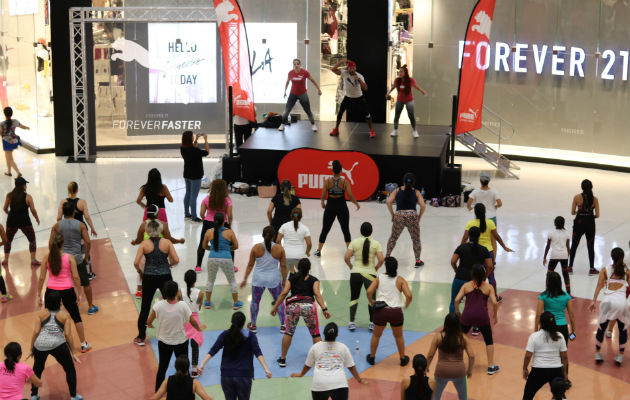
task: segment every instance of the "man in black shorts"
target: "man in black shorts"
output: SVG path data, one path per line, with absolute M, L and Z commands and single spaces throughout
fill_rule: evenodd
M 367 101 L 366 101 L 362 93 L 368 89 L 367 85 L 363 76 L 356 71 L 356 63 L 352 61 L 347 61 L 347 67 L 344 71 L 338 68 L 343 64 L 342 60 L 333 67 L 332 72 L 341 76 L 345 95 L 340 106 L 337 116 L 335 128 L 330 133 L 331 136 L 337 136 L 339 132 L 338 129 L 342 116 L 347 109 L 357 109 L 361 111 L 365 118 L 370 130 L 370 138 L 375 138 L 375 133 L 372 126 L 372 122 Z

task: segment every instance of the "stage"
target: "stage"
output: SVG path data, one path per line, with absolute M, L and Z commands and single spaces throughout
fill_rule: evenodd
M 439 195 L 442 184 L 442 173 L 447 161 L 447 151 L 450 126 L 436 126 L 418 125 L 419 138 L 413 139 L 410 125 L 402 125 L 399 129 L 397 137 L 390 137 L 390 133 L 393 129 L 393 124 L 374 124 L 376 139 L 370 139 L 367 123 L 342 123 L 339 128 L 339 136 L 332 137 L 328 134 L 334 126 L 334 122 L 317 122 L 319 130 L 313 133 L 309 121 L 299 121 L 286 127 L 283 132 L 270 128 L 258 128 L 255 132 L 238 150 L 242 163 L 243 178 L 245 182 L 254 183 L 261 181 L 266 183 L 278 181 L 277 174 L 279 163 L 286 154 L 293 150 L 301 148 L 336 151 L 356 151 L 364 153 L 371 157 L 377 165 L 380 175 L 378 188 L 382 189 L 385 183 L 394 182 L 401 184 L 403 173 L 412 172 L 416 175 L 418 188 L 425 188 L 427 197 L 435 197 Z

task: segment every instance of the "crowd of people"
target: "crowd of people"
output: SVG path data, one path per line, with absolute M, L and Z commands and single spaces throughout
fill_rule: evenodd
M 143 221 L 132 244 L 139 246 L 133 263 L 137 272 L 140 307 L 134 344 L 145 346 L 148 330 L 157 320 L 158 366 L 155 383 L 155 399 L 174 393 L 198 394 L 203 399 L 211 398 L 194 378 L 201 376 L 208 362 L 222 349 L 220 373 L 225 399 L 249 399 L 254 375 L 253 359 L 257 358 L 269 379 L 271 374 L 257 340 L 257 322 L 265 289 L 273 296 L 273 306 L 265 312 L 278 316 L 282 355 L 275 362 L 284 368 L 299 320 L 304 320 L 313 342 L 301 372 L 291 374 L 299 378 L 314 368 L 313 399 L 348 399 L 348 384 L 344 369 L 348 368 L 359 383 L 363 383 L 348 347 L 338 341 L 339 327 L 334 321 L 325 325 L 323 342 L 317 317 L 320 310 L 326 320 L 335 317 L 329 312 L 317 277 L 311 273 L 311 230 L 302 221 L 302 206 L 289 181 L 281 182 L 279 193 L 271 200 L 267 213 L 269 225 L 262 228 L 262 242 L 252 245 L 240 285 L 235 278 L 234 251 L 240 251 L 238 233 L 231 229 L 235 214 L 225 180 L 214 179 L 197 215 L 198 180 L 204 175 L 201 159 L 209 153 L 196 147 L 199 136 L 186 131 L 181 139 L 186 189 L 184 218 L 202 223 L 195 267 L 184 273 L 185 288 L 174 281 L 170 270 L 180 262 L 174 243 L 185 242 L 170 235 L 165 201 L 174 201 L 168 187 L 162 181 L 159 169 L 150 169 L 146 183 L 142 185 L 136 202 L 143 208 Z M 401 396 L 406 399 L 439 399 L 448 382 L 453 383 L 460 399 L 467 399 L 467 380 L 473 372 L 475 355 L 466 333 L 481 334 L 486 345 L 487 373 L 492 376 L 500 370 L 494 356 L 492 325 L 499 323 L 500 298 L 495 280 L 497 244 L 510 253 L 497 229 L 496 209 L 503 204 L 495 190 L 489 187 L 489 174 L 481 174 L 481 188 L 472 193 L 468 205 L 476 217 L 467 222 L 461 242 L 450 259 L 454 274 L 449 311 L 440 332 L 433 336 L 427 355 L 407 355 L 403 336 L 404 310 L 414 301 L 408 282 L 401 276 L 399 263 L 391 254 L 404 227 L 409 230 L 416 268 L 422 268 L 420 222 L 426 207 L 422 194 L 415 187 L 415 177 L 410 173 L 404 174 L 401 187 L 392 192 L 386 202 L 393 221 L 385 255 L 380 243 L 372 237 L 374 228 L 370 222 L 362 222 L 359 237 L 352 240 L 349 225 L 350 214 L 346 197 L 359 208 L 348 181 L 341 176 L 342 164 L 336 160 L 332 162 L 333 175 L 324 182 L 321 199 L 323 214 L 318 246 L 313 255 L 319 257 L 335 218 L 339 221 L 347 250 L 343 258 L 349 269 L 349 332 L 357 329 L 356 315 L 363 286 L 368 300 L 369 329 L 372 333 L 367 362 L 374 365 L 383 331 L 389 323 L 398 350 L 401 368 L 412 362 L 414 374 L 401 382 Z M 79 399 L 74 361 L 78 351 L 90 351 L 78 306 L 84 293 L 90 316 L 100 311 L 92 298 L 91 280 L 95 278 L 90 255 L 91 237 L 97 236 L 85 200 L 78 198 L 78 184 L 70 181 L 67 198 L 59 204 L 58 221 L 51 229 L 47 255 L 39 262 L 35 257 L 36 244 L 30 213 L 40 224 L 33 199 L 27 192 L 27 181 L 20 175 L 5 200 L 6 230 L 0 224 L 0 238 L 6 250 L 2 266 L 8 265 L 11 243 L 18 229 L 28 237 L 32 268 L 39 267 L 38 302 L 43 308 L 38 312 L 29 350 L 35 361 L 32 369 L 23 362 L 20 344 L 8 343 L 4 350 L 6 359 L 0 366 L 0 395 L 21 392 L 21 385 L 30 382 L 32 398 L 37 400 L 46 358 L 51 354 L 64 368 L 71 399 Z M 581 236 L 586 234 L 592 275 L 595 219 L 599 217 L 599 203 L 590 181 L 584 180 L 581 193 L 574 197 L 571 211 L 575 216 L 573 236 L 564 231 L 564 217 L 555 218 L 542 261 L 548 268 L 545 290 L 539 295 L 534 333 L 529 337 L 523 363 L 524 399 L 532 399 L 541 387 L 549 382 L 555 394 L 570 387 L 567 348 L 576 328 L 569 280 Z M 630 276 L 620 247 L 611 251 L 612 264 L 596 272 L 599 278 L 590 309 L 595 312 L 600 294 L 595 362 L 604 362 L 600 348 L 616 322 L 619 330 L 619 352 L 614 361 L 621 366 L 630 320 L 627 298 Z M 200 363 L 199 356 L 204 340 L 199 314 L 202 308 L 211 309 L 214 283 L 220 269 L 231 287 L 233 313 L 227 330 L 223 331 Z M 247 286 L 251 275 L 251 297 L 248 323 L 238 291 Z M 196 287 L 205 252 L 209 250 L 205 290 Z M 1 299 L 4 304 L 12 299 L 0 274 Z M 167 378 L 165 374 L 174 353 L 176 374 Z M 437 351 L 437 361 L 433 377 L 426 376 Z M 554 269 L 560 263 L 566 291 L 562 288 L 562 278 Z M 72 324 L 77 332 L 81 343 L 73 343 Z M 157 290 L 162 300 L 153 302 Z

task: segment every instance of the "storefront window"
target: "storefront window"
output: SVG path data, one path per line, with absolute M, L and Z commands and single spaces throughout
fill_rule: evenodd
M 54 98 L 52 91 L 52 54 L 50 46 L 50 36 L 48 0 L 0 0 L 0 103 L 3 108 L 9 106 L 14 110 L 14 117 L 24 125 L 29 126 L 31 130 L 17 130 L 23 143 L 35 149 L 49 149 L 54 148 L 53 104 Z
M 321 8 L 322 22 L 320 35 L 321 45 L 321 85 L 323 93 L 321 97 L 321 114 L 320 119 L 326 121 L 334 121 L 342 99 L 343 95 L 340 84 L 340 77 L 336 75 L 331 71 L 332 67 L 340 61 L 347 59 L 347 51 L 346 47 L 347 39 L 347 24 L 348 20 L 347 5 L 347 0 L 324 0 Z

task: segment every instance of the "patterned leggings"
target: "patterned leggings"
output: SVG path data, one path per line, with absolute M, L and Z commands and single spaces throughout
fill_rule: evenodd
M 209 258 L 207 263 L 208 275 L 208 280 L 206 286 L 206 291 L 211 292 L 213 291 L 213 288 L 216 278 L 219 267 L 223 271 L 229 284 L 230 284 L 232 293 L 238 293 L 238 289 L 234 273 L 234 267 L 233 262 L 231 258 Z
M 35 252 L 37 247 L 35 233 L 32 225 L 27 225 L 19 227 L 13 226 L 7 226 L 6 233 L 8 241 L 4 246 L 4 250 L 5 254 L 10 254 L 11 250 L 11 245 L 15 235 L 20 229 L 27 238 L 29 242 L 29 252 Z
M 274 288 L 268 288 L 262 287 L 252 286 L 252 299 L 250 309 L 251 318 L 251 323 L 255 325 L 256 323 L 257 317 L 259 310 L 259 304 L 261 300 L 263 294 L 266 288 L 270 292 L 275 302 L 281 293 L 283 288 L 281 282 Z M 285 324 L 285 305 L 283 302 L 278 308 L 278 315 L 282 326 L 286 325 Z
M 421 251 L 420 230 L 417 211 L 413 210 L 403 210 L 395 212 L 394 216 L 391 234 L 387 244 L 386 258 L 390 256 L 400 235 L 406 226 L 411 237 L 414 252 L 416 260 L 420 260 Z

